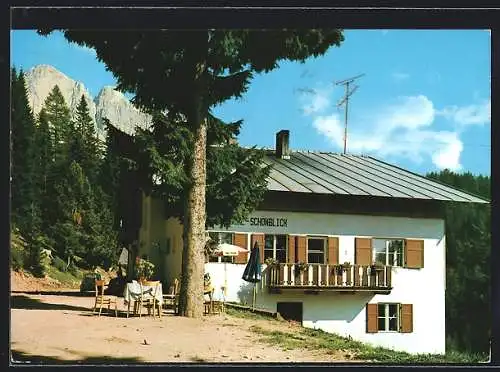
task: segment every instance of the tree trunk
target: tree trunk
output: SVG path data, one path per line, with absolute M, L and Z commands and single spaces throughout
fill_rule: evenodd
M 206 117 L 203 117 L 203 110 L 198 107 L 191 121 L 194 128 L 194 150 L 188 170 L 191 181 L 187 194 L 187 200 L 184 208 L 183 235 L 182 273 L 181 282 L 181 291 L 179 301 L 179 315 L 196 318 L 202 317 L 203 311 L 203 282 L 205 255 L 204 257 L 206 209 L 205 191 L 206 187 L 206 140 L 207 130 Z

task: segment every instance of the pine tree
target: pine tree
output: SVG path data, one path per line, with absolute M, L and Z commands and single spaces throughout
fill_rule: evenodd
M 70 111 L 58 86 L 56 84 L 47 97 L 44 103 L 45 114 L 48 121 L 51 135 L 51 140 L 53 148 L 53 159 L 57 161 L 66 158 L 68 154 L 69 142 L 74 131 L 73 121 L 71 119 Z
M 48 194 L 49 174 L 53 165 L 53 153 L 54 153 L 51 136 L 51 131 L 49 125 L 49 121 L 45 110 L 43 107 L 38 116 L 38 125 L 35 134 L 35 165 L 34 180 L 36 187 L 35 195 L 40 207 L 40 212 L 42 216 L 41 229 L 43 231 L 47 231 L 47 228 L 52 224 L 48 217 L 52 208 L 52 196 Z
M 463 351 L 488 353 L 491 330 L 491 306 L 490 291 L 491 281 L 490 266 L 491 238 L 491 214 L 489 205 L 477 205 L 461 203 L 448 203 L 445 208 L 446 252 L 446 277 L 447 281 L 446 300 L 446 316 L 447 348 Z M 489 200 L 491 193 L 490 177 L 474 176 L 470 173 L 457 174 L 448 170 L 444 170 L 439 173 L 429 173 L 428 177 L 475 194 Z
M 80 165 L 74 161 L 61 161 L 55 163 L 51 170 L 50 176 L 51 181 L 48 185 L 48 194 L 52 196 L 52 207 L 47 217 L 51 224 L 49 231 L 49 236 L 55 243 L 55 247 L 60 257 L 70 262 L 74 255 L 80 256 L 85 253 L 85 248 L 81 241 L 84 237 L 84 232 L 82 228 L 82 224 L 87 218 L 91 210 L 91 187 Z
M 111 125 L 107 119 L 104 118 L 106 130 L 106 138 L 104 148 L 104 155 L 99 172 L 99 184 L 101 189 L 108 199 L 110 211 L 112 211 L 115 231 L 120 228 L 119 223 L 120 217 L 123 216 L 122 206 L 120 202 L 120 196 L 122 192 L 124 180 L 124 176 L 128 169 L 132 167 L 132 161 L 122 154 L 120 149 L 118 137 L 121 133 L 118 129 Z
M 34 146 L 35 134 L 35 120 L 28 101 L 28 97 L 24 75 L 22 71 L 17 75 L 15 69 L 11 69 L 12 77 L 11 85 L 12 89 L 11 112 L 11 125 L 12 129 L 11 146 L 12 153 L 11 158 L 12 162 L 11 169 L 12 183 L 11 187 L 12 197 L 12 217 L 13 221 L 20 229 L 22 234 L 28 239 L 39 227 L 40 219 L 38 207 L 35 194 L 36 188 L 34 180 L 35 165 L 34 160 L 35 150 Z
M 199 294 L 203 288 L 204 254 L 206 217 L 206 165 L 207 121 L 210 108 L 231 98 L 240 97 L 245 93 L 254 74 L 274 70 L 282 59 L 304 62 L 307 58 L 324 54 L 331 45 L 339 45 L 343 40 L 342 30 L 329 30 L 252 30 L 138 31 L 117 32 L 64 30 L 64 36 L 70 41 L 94 48 L 98 57 L 118 79 L 118 89 L 133 92 L 135 96 L 134 101 L 138 106 L 153 111 L 168 111 L 170 118 L 180 120 L 184 118 L 193 137 L 190 155 L 185 165 L 189 179 L 186 195 L 184 218 L 182 277 L 179 307 L 181 316 L 201 317 L 203 304 Z M 181 85 L 183 89 L 164 89 Z
M 253 148 L 242 149 L 235 143 L 242 121 L 227 124 L 211 116 L 208 121 L 207 138 L 207 172 L 206 193 L 207 207 L 206 227 L 227 226 L 237 223 L 242 223 L 262 199 L 267 188 L 267 177 L 269 173 L 269 167 L 263 167 L 264 152 Z M 189 177 L 184 166 L 188 161 L 193 138 L 186 124 L 174 123 L 163 114 L 155 114 L 153 118 L 153 131 L 138 129 L 134 139 L 139 155 L 137 159 L 138 172 L 137 177 L 141 179 L 142 188 L 168 203 L 168 217 L 176 217 L 182 222 L 184 218 L 184 201 L 187 196 L 185 191 L 189 183 Z
M 74 121 L 74 128 L 73 133 L 70 139 L 69 157 L 79 163 L 91 183 L 97 182 L 100 163 L 102 154 L 100 142 L 96 135 L 94 126 L 87 103 L 83 95 L 82 96 L 76 111 Z

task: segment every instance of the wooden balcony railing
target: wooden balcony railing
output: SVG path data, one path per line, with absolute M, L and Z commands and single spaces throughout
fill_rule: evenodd
M 347 291 L 376 291 L 382 293 L 387 293 L 392 289 L 391 280 L 392 266 L 375 267 L 371 266 L 354 265 L 347 267 L 340 265 L 316 264 L 307 264 L 305 271 L 299 271 L 297 264 L 277 264 L 266 268 L 264 272 L 264 281 L 270 289 L 284 289 L 288 288 L 293 289 L 320 290 Z

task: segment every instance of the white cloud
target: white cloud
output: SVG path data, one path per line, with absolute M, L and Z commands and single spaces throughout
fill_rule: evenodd
M 302 108 L 304 115 L 309 115 L 321 113 L 325 111 L 330 105 L 330 96 L 333 89 L 331 88 L 326 88 L 324 89 L 312 89 L 307 91 L 301 95 L 301 100 L 303 103 Z
M 399 82 L 405 80 L 409 79 L 410 75 L 407 73 L 399 72 L 395 72 L 391 74 L 392 79 Z
M 415 96 L 401 97 L 398 100 L 366 114 L 369 122 L 353 122 L 351 118 L 348 124 L 347 148 L 350 153 L 369 153 L 382 158 L 407 158 L 416 163 L 420 163 L 425 159 L 429 159 L 439 169 L 447 168 L 456 171 L 461 169 L 460 157 L 463 150 L 463 144 L 460 138 L 461 131 L 464 124 L 478 124 L 489 119 L 490 103 L 460 107 L 452 106 L 438 111 L 431 100 L 423 94 Z M 312 125 L 318 133 L 322 135 L 337 149 L 343 149 L 344 125 L 343 113 L 324 113 L 317 115 L 311 110 Z M 437 115 L 444 115 L 455 123 L 455 130 L 445 131 L 433 128 Z
M 437 141 L 441 141 L 441 146 L 433 153 L 432 158 L 433 163 L 440 169 L 444 169 L 447 168 L 453 171 L 458 171 L 462 169 L 460 162 L 460 155 L 463 149 L 463 144 L 456 133 L 445 132 L 441 132 L 435 134 Z
M 343 147 L 343 131 L 344 126 L 341 122 L 338 114 L 333 114 L 328 116 L 321 116 L 314 118 L 313 125 L 319 133 L 323 134 L 326 137 L 338 147 Z
M 393 104 L 382 110 L 381 114 L 378 115 L 378 119 L 384 127 L 390 130 L 397 128 L 415 129 L 421 127 L 426 127 L 431 125 L 434 119 L 434 114 L 435 112 L 433 104 L 426 96 L 421 95 L 417 96 L 400 97 L 397 103 Z
M 462 107 L 454 106 L 449 106 L 438 112 L 438 115 L 441 115 L 463 126 L 472 125 L 483 125 L 490 122 L 491 118 L 491 101 L 489 100 L 483 102 L 479 104 L 473 104 L 466 106 Z

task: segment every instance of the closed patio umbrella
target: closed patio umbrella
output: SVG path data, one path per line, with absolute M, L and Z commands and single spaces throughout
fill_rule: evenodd
M 256 241 L 253 248 L 252 248 L 249 260 L 243 274 L 242 279 L 248 282 L 254 283 L 253 294 L 253 300 L 252 307 L 255 307 L 256 287 L 255 283 L 260 282 L 262 278 L 261 277 L 261 270 L 260 255 L 259 246 Z

